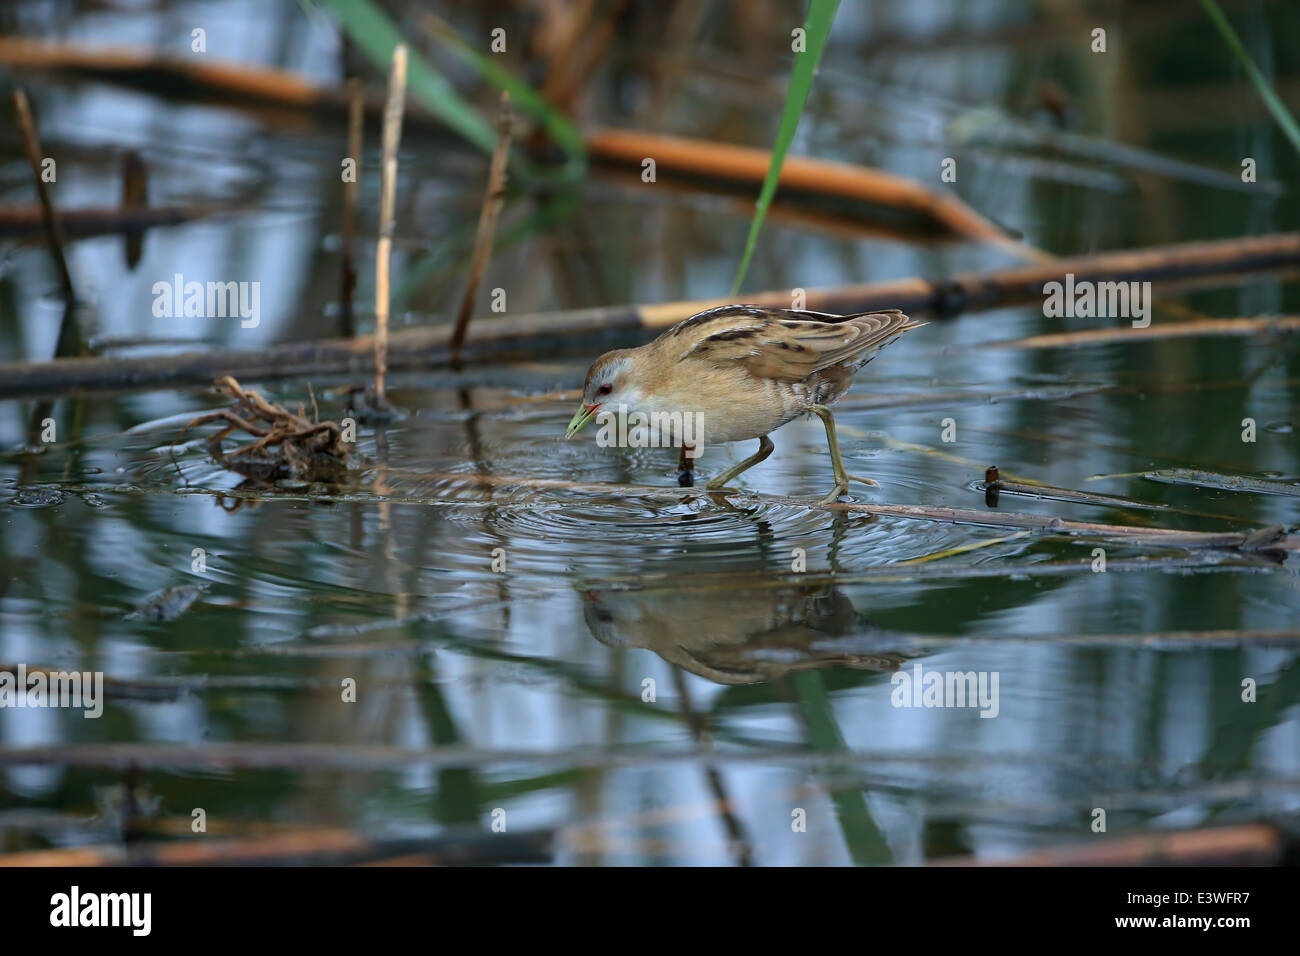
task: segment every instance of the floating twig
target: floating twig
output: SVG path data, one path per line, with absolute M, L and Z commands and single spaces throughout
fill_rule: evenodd
M 1170 509 L 1166 504 L 1150 503 L 1122 497 L 1089 493 L 1035 482 L 1023 481 L 1009 481 L 1001 478 L 994 466 L 986 470 L 985 481 L 973 483 L 973 489 L 985 493 L 987 502 L 990 495 L 994 497 L 989 506 L 996 506 L 996 495 L 1003 494 L 1049 500 L 1054 500 L 1105 507 L 1162 511 Z
M 1192 469 L 1173 468 L 1140 473 L 1142 478 L 1153 481 L 1170 484 L 1189 485 L 1211 489 L 1295 497 L 1300 497 L 1300 482 L 1294 481 L 1264 479 L 1240 475 L 1225 475 Z
M 254 389 L 244 389 L 233 377 L 227 376 L 214 383 L 214 389 L 235 401 L 235 407 L 206 413 L 186 423 L 185 430 L 213 422 L 223 422 L 226 426 L 206 440 L 209 451 L 219 464 L 243 475 L 265 481 L 284 479 L 333 481 L 339 479 L 348 466 L 349 451 L 338 422 L 309 421 L 301 412 L 294 414 L 277 403 L 270 402 Z M 255 439 L 225 454 L 220 446 L 223 439 L 237 430 Z

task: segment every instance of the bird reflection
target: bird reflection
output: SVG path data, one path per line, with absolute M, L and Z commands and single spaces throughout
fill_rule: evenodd
M 711 589 L 585 590 L 584 617 L 595 639 L 612 648 L 645 648 L 692 673 L 724 685 L 767 682 L 794 672 L 837 666 L 894 672 L 907 658 L 899 653 L 855 653 L 835 646 L 838 639 L 861 634 L 865 626 L 848 597 L 835 586 L 795 586 L 732 590 Z

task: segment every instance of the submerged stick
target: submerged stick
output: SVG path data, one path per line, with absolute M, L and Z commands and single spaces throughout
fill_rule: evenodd
M 490 164 L 489 176 L 480 214 L 466 289 L 456 316 L 454 328 L 448 346 L 450 360 L 454 366 L 458 362 L 473 311 L 482 277 L 492 253 L 497 223 L 506 195 L 507 164 L 511 135 L 510 98 L 508 92 L 502 92 L 500 100 L 497 143 Z
M 22 88 L 13 91 L 13 100 L 26 155 L 32 170 L 41 206 L 42 214 L 51 254 L 60 278 L 63 296 L 66 302 L 74 302 L 76 297 L 71 275 L 64 252 L 65 245 L 61 225 L 55 211 L 53 202 L 43 175 L 44 160 L 37 132 L 26 93 Z
M 916 316 L 947 316 L 1043 301 L 1043 285 L 1073 272 L 1077 281 L 1150 281 L 1173 289 L 1227 284 L 1245 274 L 1300 270 L 1300 232 L 1208 242 L 1187 243 L 1056 260 L 1052 263 L 960 275 L 946 281 L 917 278 L 807 290 L 806 309 L 842 314 L 897 308 Z M 74 390 L 117 389 L 203 384 L 220 375 L 233 374 L 246 380 L 284 378 L 303 375 L 356 374 L 375 345 L 368 337 L 276 345 L 257 351 L 217 351 L 35 363 L 0 363 L 0 398 Z M 644 305 L 616 306 L 479 319 L 475 339 L 462 350 L 462 361 L 530 360 L 589 338 L 606 338 L 615 331 L 632 338 L 651 335 L 704 309 L 730 303 L 727 298 Z M 396 368 L 429 368 L 448 364 L 451 324 L 406 329 L 389 337 L 389 354 Z M 745 295 L 749 303 L 788 308 L 791 293 L 785 289 Z
M 398 44 L 393 53 L 382 136 L 381 200 L 379 237 L 376 255 L 376 332 L 374 337 L 375 351 L 375 395 L 377 404 L 381 409 L 386 405 L 385 382 L 387 367 L 388 327 L 390 300 L 390 261 L 394 230 L 397 153 L 400 140 L 406 81 L 407 51 L 405 44 Z

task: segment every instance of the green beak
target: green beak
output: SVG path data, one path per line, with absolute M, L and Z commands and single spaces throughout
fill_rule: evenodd
M 566 431 L 565 438 L 569 439 L 589 423 L 600 406 L 599 404 L 589 406 L 584 404 L 571 420 Z

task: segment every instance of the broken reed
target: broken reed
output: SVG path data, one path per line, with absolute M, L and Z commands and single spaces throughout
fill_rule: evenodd
M 1187 243 L 1074 257 L 1041 264 L 959 275 L 943 280 L 916 278 L 807 290 L 807 309 L 843 314 L 897 308 L 917 316 L 947 317 L 1043 301 L 1043 285 L 1072 272 L 1078 281 L 1150 281 L 1168 289 L 1230 284 L 1246 273 L 1300 272 L 1300 233 L 1282 233 L 1226 240 Z M 156 356 L 0 363 L 0 397 L 200 384 L 226 373 L 246 378 L 273 379 L 307 375 L 352 374 L 365 368 L 377 346 L 372 337 L 280 344 L 256 351 L 215 350 Z M 569 344 L 614 333 L 650 335 L 707 308 L 729 303 L 727 298 L 642 305 L 612 306 L 547 313 L 531 313 L 479 319 L 474 340 L 462 350 L 462 361 L 505 361 L 558 352 Z M 449 363 L 450 324 L 405 329 L 389 337 L 385 352 L 402 367 L 426 369 Z M 789 289 L 746 295 L 752 304 L 789 307 Z

